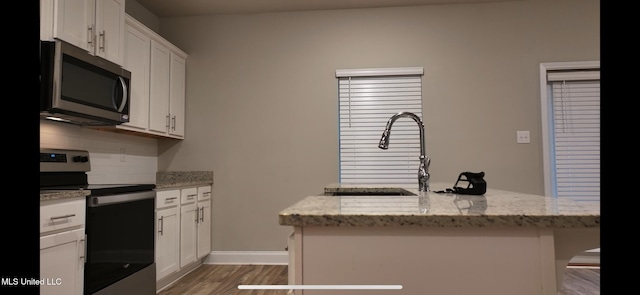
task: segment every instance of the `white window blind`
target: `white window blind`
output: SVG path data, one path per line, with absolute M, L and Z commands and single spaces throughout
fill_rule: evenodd
M 335 72 L 338 79 L 339 103 L 339 139 L 340 161 L 340 182 L 359 184 L 392 184 L 409 189 L 418 189 L 417 175 L 420 151 L 419 132 L 417 124 L 411 118 L 400 118 L 395 122 L 391 131 L 389 149 L 385 150 L 378 148 L 379 141 L 389 118 L 399 112 L 411 112 L 422 118 L 422 68 L 395 68 L 389 69 L 339 70 Z
M 578 201 L 600 201 L 600 84 L 599 69 L 589 71 L 551 71 L 547 73 L 548 93 L 550 100 L 550 113 L 549 117 L 550 135 L 552 142 L 551 152 L 552 180 L 552 192 L 555 197 L 562 198 L 568 198 Z

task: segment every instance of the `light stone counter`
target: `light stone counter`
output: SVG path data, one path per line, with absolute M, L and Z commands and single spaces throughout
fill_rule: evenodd
M 183 187 L 213 184 L 213 171 L 178 171 L 174 172 L 156 172 L 156 190 L 161 189 Z M 40 191 L 40 201 L 45 201 L 76 198 L 89 196 L 91 190 L 70 190 L 68 191 L 53 190 L 49 191 Z
M 279 225 L 302 226 L 416 226 L 439 227 L 478 227 L 501 226 L 527 226 L 549 228 L 591 228 L 600 226 L 600 212 L 599 203 L 578 202 L 547 197 L 492 189 L 488 189 L 486 193 L 480 196 L 433 192 L 451 187 L 451 185 L 437 183 L 431 185 L 431 192 L 421 196 L 417 191 L 411 191 L 415 196 L 396 196 L 382 195 L 395 188 L 390 185 L 369 186 L 341 184 L 331 184 L 325 188 L 325 193 L 358 191 L 381 192 L 379 196 L 365 195 L 356 195 L 334 196 L 329 195 L 309 196 L 279 213 Z
M 431 183 L 431 192 L 420 194 L 416 190 L 404 195 L 389 195 L 399 189 L 391 185 L 361 185 L 329 184 L 322 195 L 310 196 L 279 212 L 279 224 L 285 226 L 292 226 L 293 232 L 288 241 L 289 257 L 289 285 L 339 284 L 398 284 L 403 287 L 393 294 L 428 294 L 529 295 L 557 295 L 568 262 L 577 254 L 600 246 L 600 203 L 584 203 L 494 189 L 488 189 L 484 195 L 476 196 L 434 192 L 451 188 L 453 184 Z M 296 290 L 295 294 L 312 295 L 323 293 L 312 290 Z M 354 291 L 349 294 L 364 295 L 371 291 Z
M 79 190 L 63 191 L 59 191 L 55 190 L 57 191 L 41 191 L 40 194 L 40 201 L 46 201 L 66 199 L 70 199 L 74 198 L 85 197 L 89 195 L 91 191 L 87 190 Z
M 161 189 L 182 187 L 213 184 L 213 171 L 177 171 L 173 172 L 156 172 L 156 189 Z

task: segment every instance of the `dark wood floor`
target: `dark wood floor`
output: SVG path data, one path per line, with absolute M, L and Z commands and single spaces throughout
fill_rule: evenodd
M 156 295 L 222 295 L 234 294 L 251 295 L 287 295 L 287 290 L 238 290 L 237 285 L 286 285 L 288 280 L 286 265 L 202 265 Z M 563 285 L 558 295 L 600 295 L 600 269 L 592 267 L 585 268 L 581 267 L 577 268 L 569 267 L 565 274 Z
M 576 268 L 570 267 L 567 268 L 564 276 L 563 285 L 558 294 L 561 295 L 600 295 L 600 268 L 589 267 L 587 268 Z
M 159 295 L 216 295 L 220 294 L 265 295 L 283 295 L 287 294 L 287 290 L 238 290 L 237 285 L 284 285 L 288 284 L 287 265 L 202 265 L 179 280 L 172 285 L 156 294 Z

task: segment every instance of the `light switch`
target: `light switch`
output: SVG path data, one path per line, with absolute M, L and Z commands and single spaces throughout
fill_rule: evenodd
M 517 131 L 517 143 L 519 144 L 521 143 L 526 144 L 530 143 L 530 131 Z

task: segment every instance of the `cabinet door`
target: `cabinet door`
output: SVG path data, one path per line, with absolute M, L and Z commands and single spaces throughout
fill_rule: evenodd
M 179 211 L 178 207 L 172 207 L 156 211 L 156 280 L 159 280 L 167 275 L 168 275 L 179 270 Z
M 199 218 L 198 222 L 197 243 L 197 257 L 201 258 L 207 255 L 211 250 L 211 199 L 206 201 L 198 202 Z
M 122 66 L 124 57 L 124 41 L 123 41 L 125 21 L 125 0 L 96 0 L 95 19 L 95 24 L 96 30 L 95 34 L 97 39 L 95 51 L 95 55 L 102 57 Z
M 131 26 L 126 25 L 125 34 L 125 43 L 124 68 L 131 72 L 132 76 L 131 80 L 130 109 L 130 122 L 122 124 L 123 126 L 146 130 L 149 125 L 149 76 L 150 70 L 149 66 L 151 41 L 150 37 Z
M 56 0 L 53 12 L 53 37 L 63 40 L 71 44 L 84 49 L 93 53 L 93 47 L 94 37 L 93 39 L 94 22 L 95 0 Z
M 44 285 L 40 286 L 40 294 L 55 295 L 83 294 L 84 260 L 85 247 L 84 244 L 84 228 L 74 230 L 40 237 L 40 279 L 44 281 Z
M 185 124 L 185 83 L 186 59 L 174 53 L 171 53 L 170 68 L 170 80 L 169 111 L 171 119 L 169 131 L 170 135 L 184 136 Z
M 169 82 L 170 50 L 166 47 L 152 39 L 151 41 L 150 90 L 149 127 L 150 131 L 158 132 L 163 134 L 167 133 L 169 126 Z
M 180 240 L 180 267 L 183 267 L 195 261 L 196 261 L 196 237 L 197 207 L 195 203 L 190 203 L 192 204 L 182 205 L 181 208 Z

